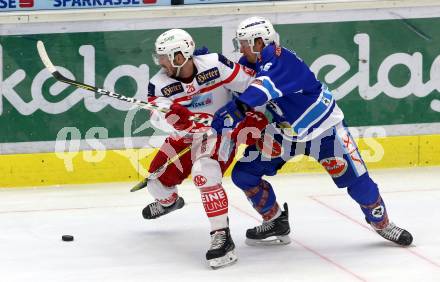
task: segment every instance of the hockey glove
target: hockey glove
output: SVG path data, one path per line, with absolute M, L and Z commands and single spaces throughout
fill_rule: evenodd
M 165 117 L 168 123 L 172 125 L 176 130 L 183 131 L 187 130 L 193 125 L 193 121 L 189 120 L 193 113 L 185 107 L 177 103 L 173 103 L 170 107 L 170 111 L 166 113 Z
M 253 145 L 261 138 L 262 132 L 268 124 L 268 120 L 264 114 L 260 112 L 254 111 L 246 112 L 246 118 L 238 124 L 237 128 L 234 129 L 230 137 L 239 144 Z
M 214 115 L 213 120 L 211 124 L 211 127 L 216 130 L 217 133 L 221 133 L 224 128 L 232 129 L 235 128 L 237 124 L 245 118 L 245 112 L 248 107 L 244 104 L 240 102 L 236 99 L 234 99 L 226 104 L 226 105 L 220 108 Z

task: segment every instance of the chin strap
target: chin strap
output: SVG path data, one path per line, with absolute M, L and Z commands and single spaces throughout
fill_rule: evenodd
M 176 73 L 176 77 L 179 77 L 181 69 L 188 61 L 190 59 L 186 58 L 185 57 L 185 61 L 179 66 L 177 66 L 173 63 L 175 62 L 172 62 L 172 66 L 177 68 Z

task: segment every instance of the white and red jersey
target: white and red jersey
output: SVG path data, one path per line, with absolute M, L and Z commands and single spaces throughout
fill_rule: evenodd
M 148 88 L 148 95 L 151 97 L 165 97 L 172 101 L 185 106 L 194 113 L 203 113 L 212 115 L 220 108 L 232 99 L 232 92 L 242 93 L 249 85 L 253 79 L 255 72 L 250 69 L 233 62 L 229 60 L 221 54 L 213 53 L 205 55 L 193 56 L 193 60 L 197 73 L 191 82 L 185 83 L 167 76 L 164 70 L 161 70 L 151 78 Z M 151 118 L 152 125 L 168 132 L 175 132 L 175 130 L 166 122 L 162 113 L 154 112 Z

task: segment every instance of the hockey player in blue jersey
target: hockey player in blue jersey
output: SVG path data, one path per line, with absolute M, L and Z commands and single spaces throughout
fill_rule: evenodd
M 265 106 L 266 115 L 271 122 L 266 128 L 259 142 L 247 148 L 244 155 L 233 168 L 232 177 L 234 183 L 243 190 L 255 209 L 263 218 L 263 224 L 246 231 L 246 242 L 251 245 L 260 244 L 290 244 L 287 204 L 284 204 L 284 211 L 280 208 L 271 184 L 261 177 L 272 176 L 291 158 L 299 154 L 304 154 L 314 158 L 326 169 L 339 189 L 347 187 L 348 195 L 359 204 L 366 220 L 381 237 L 406 247 L 411 244 L 413 239 L 409 232 L 397 226 L 389 220 L 387 211 L 377 185 L 370 177 L 353 139 L 345 125 L 343 113 L 337 104 L 330 90 L 316 78 L 307 65 L 293 52 L 278 45 L 278 36 L 271 23 L 266 18 L 252 17 L 240 23 L 236 33 L 236 42 L 244 56 L 238 61 L 243 65 L 253 69 L 257 72 L 254 82 L 235 100 L 228 103 L 215 114 L 212 126 L 219 132 L 224 132 L 237 125 L 243 118 L 248 109 Z

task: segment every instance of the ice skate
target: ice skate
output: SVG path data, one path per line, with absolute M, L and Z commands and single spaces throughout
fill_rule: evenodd
M 370 223 L 370 224 L 377 233 L 382 237 L 397 244 L 404 246 L 408 246 L 412 243 L 413 239 L 412 235 L 406 230 L 401 228 L 397 226 L 393 223 L 391 222 L 390 221 L 386 227 L 381 229 L 377 228 L 377 225 Z
M 143 209 L 142 214 L 145 219 L 154 219 L 164 215 L 181 208 L 183 207 L 185 203 L 183 198 L 182 197 L 178 197 L 175 203 L 170 206 L 167 207 L 163 206 L 157 201 L 154 202 L 149 204 Z
M 209 266 L 213 269 L 217 269 L 231 264 L 237 261 L 237 257 L 234 253 L 235 245 L 231 237 L 229 228 L 225 228 L 211 232 L 211 244 L 210 249 L 206 252 L 206 257 Z
M 248 229 L 246 233 L 246 244 L 251 246 L 268 245 L 284 245 L 288 244 L 292 241 L 289 236 L 290 231 L 290 227 L 288 217 L 288 208 L 287 203 L 284 203 L 284 211 L 282 211 L 281 215 L 275 219 L 270 221 L 264 221 L 262 225 L 254 227 L 253 229 Z

